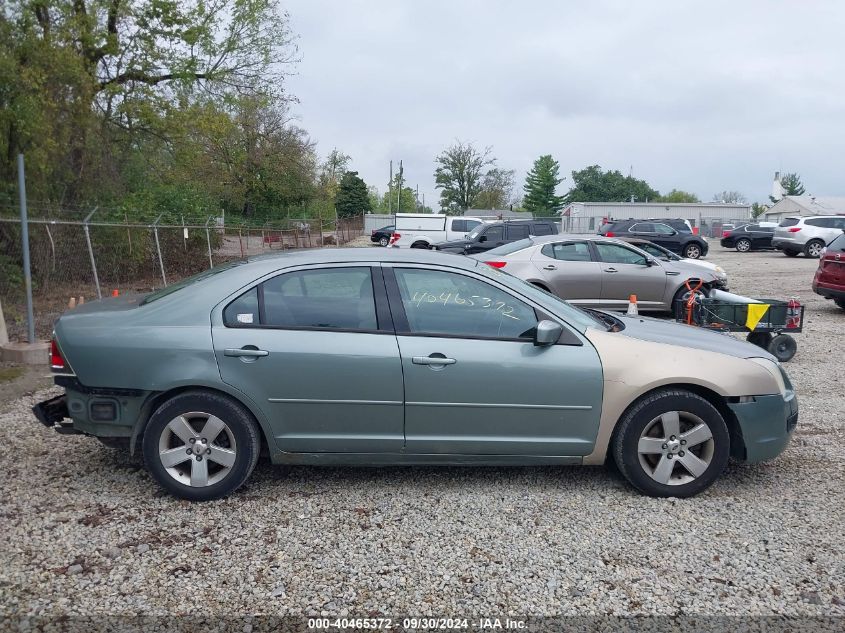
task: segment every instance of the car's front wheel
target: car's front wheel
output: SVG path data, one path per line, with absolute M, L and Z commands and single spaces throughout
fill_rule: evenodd
M 706 489 L 717 479 L 727 464 L 730 451 L 730 441 L 727 426 L 719 411 L 708 401 L 695 393 L 683 390 L 667 389 L 647 395 L 628 410 L 620 422 L 612 442 L 613 459 L 623 476 L 636 488 L 647 495 L 661 497 L 690 497 Z
M 251 414 L 239 404 L 222 395 L 208 392 L 185 392 L 165 401 L 153 414 L 143 434 L 143 453 L 145 465 L 160 485 L 175 496 L 194 501 L 204 501 L 224 497 L 241 486 L 254 469 L 260 450 L 259 430 Z
M 751 241 L 745 238 L 737 240 L 735 247 L 738 252 L 746 252 L 750 251 L 752 246 Z
M 699 245 L 695 243 L 691 243 L 684 247 L 683 252 L 683 257 L 693 259 L 697 259 L 701 257 L 702 253 L 702 249 Z
M 804 253 L 806 257 L 813 258 L 820 258 L 822 251 L 825 247 L 825 243 L 820 240 L 811 240 L 804 246 Z

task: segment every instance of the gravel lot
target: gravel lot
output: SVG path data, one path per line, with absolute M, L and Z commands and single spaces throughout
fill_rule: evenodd
M 261 614 L 392 615 L 717 614 L 845 615 L 845 408 L 843 363 L 845 312 L 813 294 L 809 286 L 817 261 L 764 252 L 741 255 L 715 246 L 710 258 L 728 269 L 732 291 L 759 296 L 798 297 L 808 308 L 797 355 L 787 366 L 802 403 L 797 435 L 785 454 L 771 463 L 750 467 L 733 465 L 709 492 L 690 500 L 652 499 L 636 495 L 617 475 L 602 468 L 283 468 L 260 464 L 245 488 L 227 500 L 194 505 L 164 496 L 145 472 L 91 438 L 58 435 L 40 427 L 29 412 L 30 405 L 54 392 L 46 389 L 0 404 L 0 475 L 3 481 L 0 517 L 5 542 L 0 553 L 0 615 L 149 614 Z

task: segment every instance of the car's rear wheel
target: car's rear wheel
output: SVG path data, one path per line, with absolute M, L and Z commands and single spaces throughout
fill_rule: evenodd
M 700 258 L 702 254 L 701 246 L 695 243 L 691 243 L 684 247 L 683 252 L 683 257 L 687 258 L 696 259 Z
M 797 257 L 799 253 L 798 251 L 790 250 L 784 250 L 783 253 L 788 257 Z
M 224 497 L 239 488 L 254 469 L 260 450 L 259 430 L 251 414 L 239 404 L 224 396 L 208 392 L 186 392 L 169 399 L 155 411 L 144 431 L 143 442 L 143 453 L 146 466 L 160 485 L 175 496 L 194 501 L 204 501 Z
M 389 238 L 385 236 L 382 236 L 379 240 L 378 242 L 380 246 L 385 247 L 389 244 Z
M 743 238 L 737 241 L 735 247 L 738 252 L 747 252 L 751 250 L 752 243 L 749 239 Z
M 808 241 L 804 248 L 804 253 L 807 257 L 814 258 L 819 258 L 826 244 L 822 240 L 814 240 L 816 239 Z
M 422 249 L 429 249 L 431 246 L 427 243 L 423 241 L 417 241 L 417 242 L 412 243 L 411 248 Z
M 625 478 L 636 488 L 647 495 L 661 497 L 690 497 L 706 489 L 717 479 L 727 464 L 730 451 L 730 441 L 727 426 L 719 411 L 707 400 L 689 391 L 666 389 L 646 396 L 630 408 L 622 418 L 613 439 L 612 454 L 618 468 Z

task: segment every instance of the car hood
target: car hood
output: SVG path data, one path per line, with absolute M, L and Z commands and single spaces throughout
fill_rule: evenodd
M 714 281 L 724 276 L 724 274 L 719 274 L 716 270 L 716 265 L 705 265 L 697 260 L 684 259 L 679 261 L 660 261 L 660 265 L 668 272 L 680 274 L 684 276 L 699 277 L 705 282 Z
M 464 239 L 458 239 L 460 240 L 455 240 L 439 242 L 434 245 L 437 249 L 463 249 L 469 242 Z
M 764 358 L 777 362 L 775 357 L 757 345 L 736 339 L 731 335 L 712 331 L 701 327 L 641 316 L 634 317 L 612 313 L 623 322 L 626 327 L 617 334 L 632 338 L 652 342 L 685 347 L 723 354 L 739 358 Z

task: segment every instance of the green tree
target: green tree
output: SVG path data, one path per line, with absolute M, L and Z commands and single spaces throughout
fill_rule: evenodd
M 617 170 L 609 171 L 603 171 L 599 165 L 593 165 L 581 170 L 572 172 L 572 187 L 564 197 L 564 203 L 568 204 L 572 202 L 624 202 L 632 199 L 636 202 L 642 202 L 653 201 L 659 197 L 659 192 L 654 189 L 644 180 L 636 179 L 631 176 L 625 176 Z
M 481 209 L 504 209 L 510 206 L 513 200 L 514 174 L 514 170 L 508 170 L 497 168 L 491 168 L 484 176 L 482 180 L 482 188 L 475 200 L 474 208 Z
M 751 213 L 752 219 L 757 219 L 766 212 L 770 208 L 766 205 L 755 202 L 751 206 Z
M 384 193 L 378 210 L 383 213 L 395 212 L 406 213 L 414 213 L 418 212 L 418 206 L 415 191 L 411 188 L 404 185 L 404 176 L 397 172 L 394 176 L 392 184 L 389 191 Z
M 541 155 L 534 163 L 532 168 L 527 175 L 523 190 L 525 195 L 522 203 L 524 208 L 536 216 L 553 216 L 564 207 L 563 197 L 556 195 L 556 188 L 564 180 L 559 175 L 559 163 L 549 155 Z
M 662 195 L 655 199 L 655 201 L 670 203 L 700 203 L 700 199 L 695 194 L 673 188 L 669 193 Z
M 366 183 L 359 177 L 357 172 L 353 171 L 346 171 L 341 179 L 335 201 L 335 206 L 338 217 L 351 217 L 370 212 L 372 209 L 367 187 Z
M 737 191 L 730 191 L 726 190 L 715 194 L 714 195 L 712 201 L 717 203 L 738 204 L 745 204 L 747 200 L 743 194 Z
M 783 192 L 783 196 L 799 196 L 805 194 L 805 188 L 798 173 L 788 173 L 780 178 L 780 184 Z M 770 200 L 774 203 L 779 201 L 772 196 L 770 196 Z
M 491 156 L 492 148 L 488 147 L 482 150 L 477 149 L 470 143 L 457 141 L 436 157 L 435 184 L 436 188 L 441 190 L 440 197 L 440 206 L 443 211 L 450 214 L 459 214 L 475 205 L 477 199 L 483 188 L 483 179 L 488 167 L 494 167 L 496 159 Z

